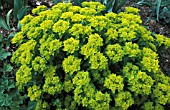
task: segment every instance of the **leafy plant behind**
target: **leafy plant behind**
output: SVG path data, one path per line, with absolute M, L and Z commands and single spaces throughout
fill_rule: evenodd
M 13 36 L 13 34 L 12 34 L 5 38 L 1 35 L 0 36 L 0 110 L 33 110 L 35 107 L 36 102 L 32 101 L 27 101 L 28 105 L 25 104 L 27 103 L 24 103 L 27 98 L 27 96 L 25 95 L 22 96 L 15 85 L 15 80 L 13 76 L 14 74 L 13 66 L 11 65 L 9 57 L 11 56 L 11 52 L 5 51 L 7 50 L 5 49 L 10 47 L 10 43 L 11 39 Z
M 27 9 L 27 4 L 28 0 L 14 0 L 14 8 L 13 6 L 14 10 L 14 17 L 16 20 L 20 20 L 26 15 Z
M 163 19 L 166 23 L 170 24 L 170 5 L 165 7 L 164 7 L 160 13 L 160 19 Z
M 7 75 L 3 75 L 0 79 L 0 91 L 1 89 L 0 94 L 0 98 L 1 96 L 0 103 L 0 109 L 10 109 L 8 108 L 12 109 L 19 110 L 19 104 L 22 104 L 23 103 L 21 99 L 21 97 L 16 87 L 15 88 L 15 83 L 13 79 L 10 79 Z
M 27 4 L 28 0 L 13 0 L 15 1 L 11 0 L 10 2 L 11 3 L 7 2 L 8 0 L 6 2 L 7 3 L 10 3 L 8 4 L 7 5 L 11 6 L 11 7 L 9 7 L 13 9 L 9 10 L 6 16 L 6 22 L 0 15 L 0 27 L 1 27 L 7 30 L 11 30 L 9 21 L 11 20 L 9 19 L 12 11 L 13 11 L 13 15 L 15 20 L 18 21 L 19 21 L 26 15 L 27 9 Z M 4 9 L 3 8 L 4 7 L 5 7 L 3 3 L 5 1 L 1 0 L 0 1 L 0 7 L 2 7 L 2 8 L 2 12 L 6 10 Z M 10 4 L 14 4 L 12 6 Z
M 155 0 L 157 1 L 153 0 L 142 0 L 138 2 L 137 5 L 142 6 L 146 6 L 150 8 L 150 11 L 151 13 L 148 19 L 149 20 L 152 18 L 150 17 L 155 17 L 155 18 L 159 23 L 159 20 L 163 20 L 163 22 L 169 24 L 170 22 L 170 7 L 169 9 L 170 5 L 170 0 Z
M 8 109 L 15 110 L 19 110 L 20 107 L 19 104 L 22 104 L 24 96 L 21 96 L 18 90 L 15 85 L 15 80 L 12 73 L 13 69 L 13 67 L 10 62 L 10 58 L 9 57 L 11 56 L 11 52 L 10 52 L 6 50 L 10 48 L 10 41 L 13 36 L 12 34 L 7 37 L 0 35 L 0 110 L 10 110 Z M 9 17 L 7 17 L 7 21 L 6 25 L 8 26 L 9 22 Z M 5 21 L 4 22 L 5 24 Z
M 34 101 L 27 101 L 28 104 L 24 103 L 24 102 L 27 97 L 26 95 L 22 96 L 18 90 L 15 85 L 14 72 L 13 67 L 10 62 L 9 59 L 10 61 L 11 52 L 7 51 L 10 47 L 11 38 L 15 34 L 11 34 L 7 37 L 3 37 L 5 36 L 0 35 L 0 110 L 33 110 L 35 107 L 36 102 Z M 10 18 L 12 11 L 16 20 L 18 21 L 21 20 L 25 15 L 27 10 L 26 3 L 27 5 L 27 0 L 18 0 L 20 1 L 14 0 L 16 1 L 10 0 L 0 0 L 0 7 L 2 7 L 0 10 L 5 12 L 4 8 L 6 5 L 13 9 L 9 10 L 6 16 L 6 19 L 3 19 L 0 15 L 0 27 L 1 27 L 9 31 L 10 30 L 12 29 L 10 25 Z
M 6 40 L 10 40 L 8 38 L 4 39 L 2 35 L 0 35 L 0 61 L 2 61 L 6 59 L 7 57 L 11 55 L 11 52 L 7 52 L 4 48 L 8 47 L 10 45 L 10 41 L 7 42 Z M 2 63 L 1 65 L 3 65 Z
M 6 6 L 13 9 L 13 14 L 15 19 L 17 20 L 21 20 L 24 16 L 26 13 L 27 9 L 26 5 L 27 7 L 27 4 L 28 0 L 0 0 L 0 6 L 2 11 L 5 11 L 6 10 L 5 7 Z
M 9 10 L 6 16 L 6 22 L 1 16 L 0 19 L 0 26 L 5 29 L 8 30 L 12 29 L 10 27 L 10 15 L 12 11 L 12 10 L 13 9 Z

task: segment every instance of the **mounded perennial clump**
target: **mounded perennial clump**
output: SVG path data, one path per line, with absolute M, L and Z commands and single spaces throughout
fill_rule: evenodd
M 32 10 L 33 15 L 27 15 L 20 21 L 21 29 L 12 39 L 12 43 L 18 47 L 12 57 L 11 61 L 16 64 L 19 68 L 16 74 L 16 84 L 19 90 L 27 94 L 31 101 L 36 101 L 36 110 L 48 110 L 53 109 L 60 110 L 78 110 L 82 109 L 87 110 L 125 110 L 129 109 L 158 110 L 164 110 L 166 105 L 170 103 L 170 78 L 164 75 L 160 69 L 157 52 L 159 48 L 166 48 L 170 47 L 170 39 L 163 36 L 164 35 L 153 34 L 142 26 L 142 22 L 138 13 L 138 9 L 130 7 L 127 7 L 125 11 L 118 14 L 110 12 L 103 15 L 105 8 L 106 7 L 98 2 L 83 2 L 82 7 L 74 6 L 70 3 L 65 4 L 59 3 L 50 9 L 45 6 L 39 6 Z

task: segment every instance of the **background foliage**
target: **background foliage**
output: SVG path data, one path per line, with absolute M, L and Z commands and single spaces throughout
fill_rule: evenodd
M 170 0 L 142 0 L 137 3 L 137 4 L 142 6 L 146 6 L 150 7 L 150 12 L 151 12 L 150 16 L 148 20 L 152 18 L 152 17 L 156 19 L 157 21 L 162 20 L 163 20 L 164 23 L 170 24 Z
M 1 27 L 9 31 L 10 30 L 14 29 L 12 28 L 10 28 L 10 21 L 11 13 L 13 12 L 14 19 L 17 21 L 21 20 L 26 14 L 27 10 L 27 4 L 28 0 L 0 0 L 0 11 L 2 12 L 6 12 L 6 10 L 9 10 L 6 16 L 6 19 L 3 19 L 1 14 L 0 16 L 0 27 Z

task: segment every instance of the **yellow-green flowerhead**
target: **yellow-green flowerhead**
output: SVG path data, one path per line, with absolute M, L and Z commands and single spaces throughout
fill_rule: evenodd
M 70 23 L 66 21 L 60 20 L 54 24 L 53 27 L 53 31 L 59 34 L 60 35 L 62 35 L 68 30 Z
M 77 40 L 71 37 L 71 38 L 68 39 L 64 41 L 64 51 L 68 51 L 67 52 L 72 54 L 73 53 L 79 49 L 79 40 Z

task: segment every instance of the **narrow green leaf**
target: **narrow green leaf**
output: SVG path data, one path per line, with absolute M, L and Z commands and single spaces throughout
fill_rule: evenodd
M 28 7 L 24 6 L 18 11 L 17 15 L 17 19 L 20 20 L 25 16 L 27 11 L 27 8 Z
M 6 24 L 4 19 L 1 17 L 0 18 L 0 27 L 1 27 L 7 30 L 11 30 L 10 29 L 7 24 Z
M 144 23 L 144 24 L 149 23 L 147 22 L 151 20 L 151 14 L 148 18 L 147 16 L 147 19 Z
M 17 32 L 15 33 L 10 33 L 7 39 L 9 40 L 15 36 Z
M 116 12 L 118 5 L 118 4 L 120 0 L 113 0 L 115 1 L 113 5 L 112 12 Z
M 6 16 L 6 22 L 9 28 L 10 28 L 10 15 L 13 9 L 9 10 Z
M 21 25 L 18 21 L 17 28 L 19 30 L 21 30 Z
M 107 13 L 109 9 L 110 10 L 112 8 L 112 4 L 114 4 L 115 0 L 110 0 L 106 5 L 106 11 Z
M 13 14 L 14 12 L 14 17 L 17 21 L 17 14 L 20 9 L 24 6 L 24 4 L 22 0 L 14 0 L 14 9 Z
M 122 6 L 126 4 L 127 0 L 122 0 L 122 1 L 118 6 L 117 10 L 121 8 Z
M 156 11 L 157 21 L 159 21 L 159 12 L 160 8 L 161 0 L 157 0 L 156 3 L 157 1 L 157 6 Z
M 106 7 L 107 1 L 107 0 L 103 0 L 103 3 Z
M 0 42 L 4 41 L 3 40 L 3 37 L 0 33 Z
M 151 7 L 152 5 L 153 4 L 149 1 L 141 0 L 143 1 L 141 1 L 135 4 L 142 6 L 146 6 Z

